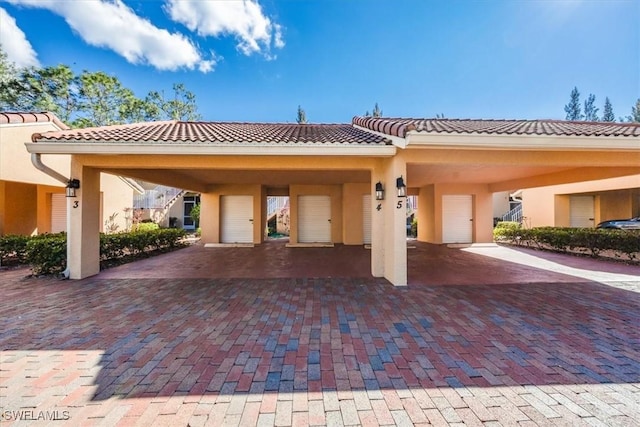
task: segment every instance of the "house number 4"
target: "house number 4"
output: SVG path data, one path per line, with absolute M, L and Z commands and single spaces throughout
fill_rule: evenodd
M 79 207 L 79 201 L 74 201 L 73 203 L 73 207 L 74 209 Z

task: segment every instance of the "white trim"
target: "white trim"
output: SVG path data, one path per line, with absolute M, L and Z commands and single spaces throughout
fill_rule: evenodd
M 145 193 L 145 189 L 133 180 L 133 179 L 121 176 L 116 176 L 121 180 L 128 186 L 132 189 L 139 194 L 143 194 Z
M 245 146 L 233 144 L 221 145 L 222 144 L 210 145 L 203 144 L 197 145 L 180 143 L 176 144 L 118 143 L 57 143 L 42 142 L 38 143 L 25 143 L 26 148 L 30 153 L 51 154 L 126 154 L 179 155 L 254 155 L 258 156 L 277 155 L 315 155 L 370 156 L 389 157 L 396 155 L 396 146 L 366 146 L 355 144 L 347 144 L 341 145 L 304 143 L 304 145 L 288 145 L 274 143 L 268 144 L 249 144 Z
M 561 135 L 525 135 L 475 134 L 447 134 L 443 133 L 433 134 L 427 134 L 416 131 L 411 131 L 407 133 L 408 146 L 434 147 L 469 148 L 521 150 L 533 150 L 555 151 L 578 150 L 584 151 L 609 150 L 640 151 L 640 138 L 627 136 L 594 136 L 590 137 Z

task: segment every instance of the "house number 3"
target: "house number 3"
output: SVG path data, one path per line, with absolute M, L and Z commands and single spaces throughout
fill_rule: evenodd
M 74 209 L 79 207 L 79 201 L 74 201 L 73 203 L 73 207 Z

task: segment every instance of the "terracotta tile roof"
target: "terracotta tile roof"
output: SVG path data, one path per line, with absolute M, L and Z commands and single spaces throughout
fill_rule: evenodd
M 5 124 L 32 123 L 45 123 L 49 122 L 53 123 L 61 129 L 67 130 L 71 129 L 59 119 L 55 114 L 48 112 L 0 112 L 0 125 Z
M 307 124 L 249 123 L 219 122 L 188 122 L 164 121 L 68 130 L 35 134 L 31 137 L 34 142 L 72 142 L 95 143 L 144 143 L 167 144 L 233 144 L 258 143 L 281 144 L 348 144 L 391 145 L 389 139 L 364 131 L 349 124 Z
M 464 119 L 426 119 L 356 117 L 351 121 L 354 125 L 392 136 L 405 137 L 406 133 L 413 130 L 426 133 L 467 134 L 523 135 L 578 136 L 593 136 L 640 137 L 640 123 L 577 122 L 554 120 L 486 120 Z

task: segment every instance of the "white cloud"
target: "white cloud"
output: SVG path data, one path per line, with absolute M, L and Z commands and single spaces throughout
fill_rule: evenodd
M 184 67 L 190 69 L 196 68 L 203 72 L 211 71 L 216 63 L 215 55 L 208 59 L 204 59 L 194 44 L 183 34 L 170 32 L 155 26 L 148 20 L 137 15 L 120 0 L 85 0 L 81 1 L 39 0 L 7 0 L 9 3 L 32 7 L 45 8 L 63 17 L 71 28 L 87 43 L 95 46 L 108 48 L 122 56 L 128 61 L 135 64 L 149 64 L 161 70 L 174 70 Z
M 11 16 L 2 8 L 0 8 L 0 42 L 2 49 L 6 54 L 8 60 L 14 63 L 19 68 L 31 66 L 38 66 L 40 65 L 35 52 L 24 33 L 17 25 L 15 19 Z
M 185 0 L 166 0 L 166 9 L 171 18 L 175 21 L 183 24 L 189 29 L 203 36 L 211 36 L 230 35 L 235 37 L 238 42 L 237 48 L 246 55 L 250 55 L 254 53 L 261 53 L 268 58 L 272 57 L 270 52 L 272 47 L 279 48 L 284 47 L 284 43 L 281 26 L 265 16 L 260 5 L 254 0 L 220 1 Z

